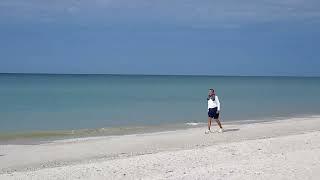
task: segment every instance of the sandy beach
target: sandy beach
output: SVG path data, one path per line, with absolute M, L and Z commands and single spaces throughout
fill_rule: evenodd
M 73 139 L 55 141 L 48 143 L 28 145 L 0 145 L 0 179 L 106 179 L 320 179 L 320 117 L 313 116 L 306 118 L 295 118 L 266 122 L 246 124 L 231 124 L 225 126 L 225 132 L 221 134 L 215 133 L 204 135 L 204 128 L 194 128 L 182 130 L 144 134 Z

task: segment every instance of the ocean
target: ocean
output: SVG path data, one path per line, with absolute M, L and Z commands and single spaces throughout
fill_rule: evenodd
M 0 74 L 0 140 L 21 137 L 52 137 L 108 135 L 134 133 L 182 128 L 192 125 L 204 125 L 207 120 L 207 103 L 206 99 L 209 88 L 214 88 L 221 102 L 221 118 L 223 123 L 280 119 L 288 117 L 320 115 L 320 77 L 243 77 L 221 76 L 177 76 L 145 75 L 61 75 L 39 74 Z

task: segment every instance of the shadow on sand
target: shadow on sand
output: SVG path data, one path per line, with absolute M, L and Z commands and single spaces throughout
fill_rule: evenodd
M 230 132 L 239 131 L 241 129 L 224 129 L 223 132 Z

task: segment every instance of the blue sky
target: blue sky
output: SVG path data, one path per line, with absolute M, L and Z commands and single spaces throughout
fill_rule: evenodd
M 316 0 L 226 0 L 220 1 L 210 0 L 56 0 L 0 0 L 0 72 L 45 73 L 76 73 L 174 74 L 236 75 L 265 75 L 320 76 L 320 1 Z

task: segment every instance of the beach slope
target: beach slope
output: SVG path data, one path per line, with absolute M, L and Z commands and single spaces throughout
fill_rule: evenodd
M 0 168 L 0 179 L 165 179 L 289 179 L 320 179 L 320 117 L 311 117 L 309 118 L 297 118 L 260 123 L 226 125 L 226 133 L 220 134 L 216 133 L 205 135 L 203 128 L 195 128 L 182 130 L 147 134 L 92 138 L 55 141 L 50 143 L 34 145 L 1 145 Z

